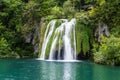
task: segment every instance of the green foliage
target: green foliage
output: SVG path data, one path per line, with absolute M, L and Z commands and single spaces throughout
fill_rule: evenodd
M 119 16 L 120 12 L 120 7 L 119 9 L 120 4 L 119 6 L 120 2 L 119 0 L 95 0 L 98 2 L 96 4 L 98 5 L 96 7 L 92 7 L 90 12 L 90 16 L 96 20 L 100 20 L 106 23 L 110 26 L 115 26 L 113 27 L 117 26 L 116 27 L 119 25 L 120 25 L 119 21 L 120 23 L 120 14 Z
M 90 20 L 88 13 L 84 11 L 80 11 L 82 12 L 77 12 L 75 15 L 76 20 L 77 19 L 82 23 L 86 25 L 89 25 L 91 26 Z M 90 24 L 89 24 L 89 23 L 90 23 Z
M 2 0 L 0 4 L 1 4 L 2 7 L 3 5 L 2 11 L 0 13 L 0 18 L 2 19 L 0 19 L 3 24 L 3 25 L 7 25 L 7 27 L 9 27 L 11 29 L 16 29 L 19 24 L 20 26 L 21 22 L 21 16 L 22 8 L 22 4 L 21 0 L 16 0 L 18 1 L 14 0 Z
M 35 1 L 32 0 L 28 2 L 29 3 L 24 4 L 22 16 L 22 21 L 21 32 L 24 34 L 28 33 L 34 30 L 36 26 L 36 24 L 37 26 L 40 20 L 40 9 L 38 8 L 40 8 L 39 4 Z
M 110 30 L 111 34 L 112 34 L 117 37 L 120 37 L 120 29 L 119 31 L 120 27 L 120 26 L 116 26 L 118 27 L 115 27 Z
M 118 37 L 119 38 L 112 36 L 111 36 L 108 38 L 106 38 L 102 36 L 102 41 L 101 39 L 100 45 L 97 51 L 97 52 L 94 53 L 94 60 L 96 63 L 100 63 L 110 65 L 120 65 L 120 38 Z
M 46 0 L 39 2 L 40 6 L 40 16 L 43 17 L 44 17 L 50 14 L 51 8 L 54 6 L 52 0 Z
M 55 18 L 61 18 L 63 14 L 62 9 L 61 7 L 56 6 L 51 9 L 51 14 L 55 16 L 57 17 Z
M 1 0 L 0 3 L 0 9 L 1 7 L 0 14 L 0 38 L 1 42 L 0 46 L 1 44 L 0 51 L 1 49 L 0 54 L 1 58 L 7 57 L 8 58 L 12 57 L 17 58 L 25 56 L 27 54 L 29 55 L 27 56 L 32 55 L 29 53 L 33 53 L 33 45 L 31 48 L 31 45 L 26 44 L 21 31 L 21 26 L 23 25 L 22 20 L 23 22 L 23 18 L 22 16 L 24 7 L 25 7 L 24 3 L 20 0 Z M 18 50 L 19 49 L 21 50 Z
M 52 2 L 52 4 L 57 5 L 61 7 L 66 0 L 51 0 Z
M 10 48 L 8 44 L 8 43 L 5 38 L 1 38 L 0 41 L 0 55 L 5 55 L 10 52 Z
M 0 58 L 13 58 L 11 57 L 18 58 L 20 56 L 15 53 L 11 51 L 13 50 L 11 49 L 9 44 L 5 38 L 0 38 Z
M 80 11 L 82 12 L 77 12 L 75 15 L 76 19 L 77 17 L 76 31 L 76 36 L 77 48 L 76 46 L 77 50 L 77 53 L 79 54 L 83 53 L 81 54 L 85 55 L 90 52 L 91 48 L 90 48 L 93 43 L 94 39 L 93 38 L 93 30 L 92 26 L 91 21 L 89 18 L 88 13 L 84 11 Z
M 70 18 L 74 17 L 75 11 L 74 7 L 71 2 L 72 1 L 68 0 L 64 2 L 63 7 L 63 11 L 66 18 Z
M 86 27 L 88 26 L 80 22 L 77 22 L 76 27 L 76 40 L 77 48 L 76 46 L 77 50 L 77 54 L 79 54 L 83 52 L 83 53 L 85 56 L 87 52 L 88 53 L 90 49 L 90 46 L 91 42 L 90 44 L 91 36 L 92 34 L 90 33 L 92 33 L 90 27 Z

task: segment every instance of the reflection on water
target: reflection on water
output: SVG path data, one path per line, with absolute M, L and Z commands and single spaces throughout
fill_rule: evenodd
M 42 76 L 41 80 L 46 80 L 44 79 L 49 80 L 76 80 L 75 77 L 75 69 L 76 68 L 72 68 L 72 64 L 70 63 L 66 63 L 60 62 L 62 63 L 56 62 L 51 62 L 47 63 L 49 62 L 45 62 L 40 65 L 42 66 L 40 72 L 41 72 L 43 76 Z M 74 71 L 72 70 L 74 69 Z
M 71 64 L 67 63 L 63 65 L 63 80 L 76 80 L 75 77 L 75 72 L 74 74 L 75 69 L 73 72 L 74 67 L 72 68 Z
M 57 80 L 55 76 L 57 76 L 57 71 L 56 66 L 55 66 L 51 63 L 48 67 L 48 72 L 49 80 Z
M 0 80 L 120 80 L 120 67 L 112 67 L 108 66 L 98 65 L 88 62 L 51 62 L 45 61 L 33 60 L 27 59 L 29 60 L 10 60 L 0 59 Z

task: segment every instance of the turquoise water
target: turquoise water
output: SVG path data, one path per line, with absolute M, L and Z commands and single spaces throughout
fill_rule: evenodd
M 99 65 L 88 62 L 57 62 L 53 62 L 43 61 L 31 59 L 0 59 L 0 80 L 120 80 L 120 67 L 115 67 Z

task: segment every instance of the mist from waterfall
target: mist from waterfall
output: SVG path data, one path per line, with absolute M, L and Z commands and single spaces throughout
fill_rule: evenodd
M 41 51 L 40 59 L 43 60 L 45 60 L 46 50 L 48 44 L 51 38 L 52 38 L 52 42 L 49 48 L 50 48 L 49 55 L 47 59 L 50 60 L 76 60 L 76 42 L 75 31 L 75 27 L 76 19 L 72 18 L 74 19 L 72 19 L 69 21 L 66 19 L 60 19 L 61 23 L 59 26 L 56 26 L 56 24 L 57 20 L 53 20 L 48 23 L 47 27 L 45 32 L 44 39 Z

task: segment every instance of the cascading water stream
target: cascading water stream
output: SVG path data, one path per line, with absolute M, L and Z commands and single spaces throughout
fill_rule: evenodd
M 65 52 L 64 59 L 65 60 L 74 60 L 75 59 L 74 55 L 76 54 L 75 51 L 72 50 L 76 47 L 72 47 L 72 43 L 73 44 L 77 42 L 70 40 L 75 37 L 71 35 L 75 33 L 72 33 L 72 30 L 74 32 L 75 23 L 75 19 L 73 19 L 65 25 L 65 29 L 64 42 L 65 49 L 64 54 Z
M 43 42 L 41 54 L 40 59 L 44 60 L 45 58 L 45 53 L 48 42 L 53 32 L 55 26 L 56 20 L 53 20 L 50 22 L 49 23 L 47 26 L 46 32 L 45 33 L 44 42 Z M 50 29 L 49 30 L 49 28 L 50 28 Z
M 76 56 L 77 55 L 76 52 L 76 41 L 75 28 L 75 21 L 73 25 L 74 27 L 73 31 L 74 41 L 74 58 L 77 59 Z
M 41 54 L 40 59 L 44 60 L 45 58 L 45 56 L 47 45 L 48 44 L 51 37 L 52 36 L 54 36 L 52 40 L 52 41 L 51 45 L 48 59 L 51 60 L 57 60 L 55 59 L 60 60 L 76 60 L 76 41 L 75 37 L 76 39 L 75 34 L 75 25 L 76 19 L 71 19 L 71 21 L 69 21 L 66 19 L 60 19 L 61 23 L 62 22 L 60 26 L 56 27 L 55 26 L 56 20 L 52 20 L 48 25 L 45 33 L 45 37 L 43 43 Z M 52 34 L 53 33 L 55 34 Z
M 58 56 L 58 60 L 60 60 L 60 45 L 61 47 L 60 40 L 61 42 L 62 34 L 64 29 L 65 23 L 68 21 L 64 19 L 63 21 L 66 21 L 60 25 L 55 31 L 54 38 L 53 37 L 54 41 L 53 39 L 52 45 L 50 51 L 49 60 L 53 60 L 54 56 L 54 54 L 56 47 L 58 37 L 59 35 L 59 43 Z
M 49 56 L 49 60 L 52 60 L 54 55 L 56 44 L 58 37 L 57 37 L 53 40 L 52 44 Z

